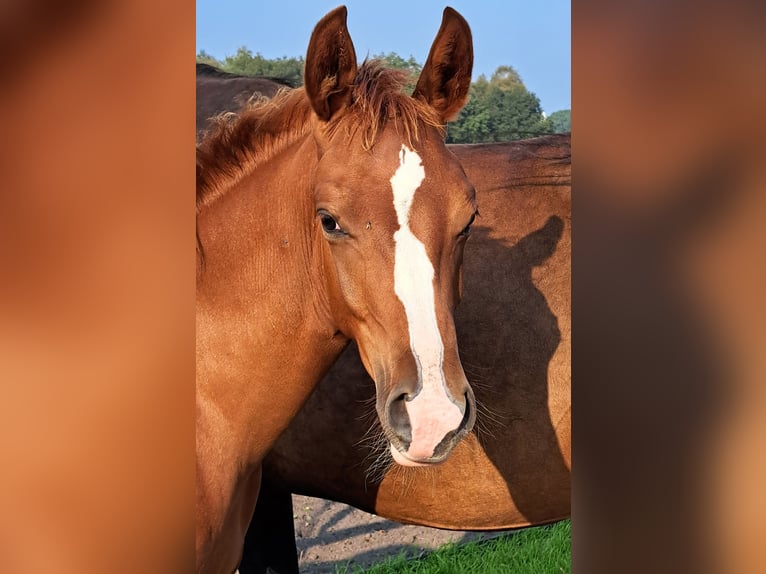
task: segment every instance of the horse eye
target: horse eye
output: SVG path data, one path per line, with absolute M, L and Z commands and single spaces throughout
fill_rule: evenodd
M 336 233 L 342 231 L 340 227 L 335 220 L 330 214 L 326 213 L 320 213 L 320 219 L 321 223 L 324 230 L 329 233 Z
M 462 236 L 466 236 L 470 234 L 471 229 L 472 225 L 475 221 L 476 213 L 474 213 L 471 218 L 469 222 L 463 230 L 461 231 L 460 235 Z

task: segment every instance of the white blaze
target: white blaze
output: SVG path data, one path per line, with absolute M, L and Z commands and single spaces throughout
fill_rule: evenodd
M 424 245 L 412 232 L 409 226 L 410 210 L 415 193 L 426 176 L 419 154 L 403 145 L 400 154 L 400 165 L 391 179 L 394 205 L 400 229 L 395 232 L 394 289 L 405 310 L 408 325 L 411 349 L 417 365 L 420 391 L 414 399 L 405 402 L 412 429 L 412 439 L 407 453 L 414 458 L 428 458 L 445 435 L 459 426 L 463 416 L 459 408 L 449 397 L 443 370 L 443 360 L 444 348 L 436 317 L 434 286 L 434 269 Z

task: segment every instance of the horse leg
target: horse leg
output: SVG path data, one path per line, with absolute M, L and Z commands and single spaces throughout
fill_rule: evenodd
M 239 567 L 240 574 L 299 574 L 293 517 L 292 496 L 290 492 L 270 482 L 264 477 L 253 517 L 246 534 L 242 558 Z
M 197 574 L 224 574 L 235 573 L 242 554 L 242 549 L 247 527 L 252 518 L 260 488 L 262 468 L 259 464 L 239 479 L 234 479 L 233 484 L 225 495 L 216 499 L 206 494 L 212 487 L 200 480 L 201 474 L 198 466 L 197 531 Z M 213 481 L 212 486 L 218 486 Z

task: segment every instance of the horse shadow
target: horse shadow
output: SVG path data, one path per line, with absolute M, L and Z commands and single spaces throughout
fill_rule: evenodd
M 729 361 L 726 348 L 688 278 L 685 267 L 703 236 L 725 222 L 741 193 L 737 184 L 738 158 L 722 153 L 694 172 L 679 175 L 679 183 L 651 191 L 664 198 L 642 211 L 619 202 L 620 189 L 605 189 L 596 178 L 584 172 L 578 207 L 578 263 L 575 316 L 579 326 L 576 358 L 577 400 L 575 432 L 578 460 L 574 513 L 586 526 L 587 536 L 575 537 L 579 555 L 591 572 L 611 572 L 619 563 L 622 572 L 714 572 L 720 569 L 710 528 L 713 496 L 710 461 L 716 445 L 715 437 L 734 400 L 732 387 L 727 384 Z M 636 554 L 636 540 L 647 550 Z
M 517 508 L 532 523 L 551 519 L 546 513 L 548 507 L 568 508 L 570 499 L 570 472 L 556 432 L 557 421 L 550 420 L 549 391 L 552 376 L 568 377 L 569 364 L 551 363 L 563 339 L 558 317 L 553 312 L 545 295 L 534 282 L 535 270 L 545 266 L 556 251 L 564 231 L 565 222 L 554 214 L 539 228 L 509 245 L 507 240 L 492 239 L 490 227 L 475 228 L 476 252 L 467 252 L 464 265 L 465 282 L 463 300 L 455 313 L 461 359 L 479 405 L 477 434 L 484 451 L 502 476 Z M 559 380 L 568 391 L 569 382 Z

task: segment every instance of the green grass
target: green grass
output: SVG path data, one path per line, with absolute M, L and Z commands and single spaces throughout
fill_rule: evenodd
M 336 568 L 336 574 L 506 574 L 569 574 L 571 570 L 571 522 L 567 520 L 555 524 L 522 530 L 487 541 L 459 544 L 448 544 L 418 559 L 409 558 L 404 554 L 390 558 L 365 570 L 357 566 L 345 566 Z

